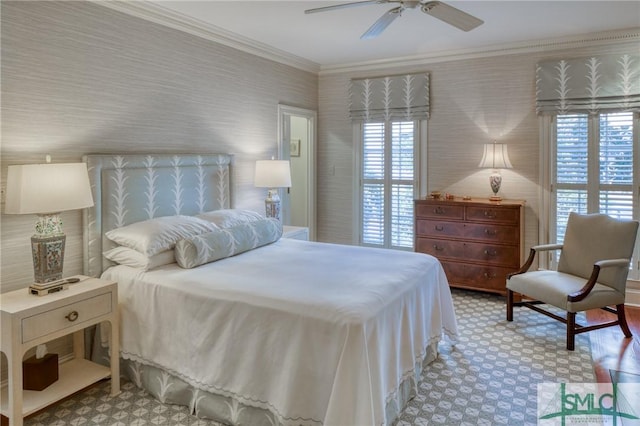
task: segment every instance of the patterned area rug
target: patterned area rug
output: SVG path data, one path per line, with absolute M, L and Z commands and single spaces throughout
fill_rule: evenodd
M 595 382 L 588 335 L 577 335 L 575 352 L 565 351 L 565 329 L 563 324 L 525 308 L 515 308 L 513 323 L 506 323 L 504 297 L 462 290 L 452 290 L 461 336 L 460 340 L 454 347 L 447 342 L 440 343 L 438 359 L 425 368 L 419 387 L 419 395 L 408 404 L 397 422 L 397 426 L 438 424 L 457 425 L 536 424 L 536 410 L 537 384 L 543 382 Z M 25 426 L 56 425 L 101 425 L 128 426 L 157 425 L 219 425 L 190 415 L 187 407 L 164 405 L 129 382 L 122 381 L 122 393 L 115 398 L 109 398 L 109 382 L 105 381 L 32 417 L 25 422 Z
M 537 384 L 544 382 L 595 382 L 589 339 L 586 334 L 577 335 L 574 353 L 566 350 L 566 328 L 561 323 L 524 307 L 514 307 L 514 321 L 510 323 L 505 320 L 506 310 L 504 297 L 468 291 L 452 290 L 461 339 L 455 346 L 441 343 L 439 357 L 424 370 L 418 396 L 408 404 L 398 422 L 398 426 L 435 424 L 452 425 L 521 425 L 537 423 Z M 578 323 L 584 323 L 584 315 L 578 315 Z

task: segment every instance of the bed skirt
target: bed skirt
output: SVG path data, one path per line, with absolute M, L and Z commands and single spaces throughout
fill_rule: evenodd
M 279 425 L 278 417 L 267 409 L 247 405 L 232 397 L 216 394 L 196 388 L 172 374 L 152 365 L 146 365 L 136 361 L 121 358 L 121 369 L 122 375 L 163 403 L 180 405 L 189 407 L 189 412 L 200 418 L 213 420 L 228 425 Z M 395 393 L 387 396 L 386 409 L 386 425 L 394 424 L 407 403 L 417 395 L 417 387 L 423 369 L 437 358 L 438 341 L 435 341 L 426 348 L 424 360 L 417 362 L 413 370 L 406 374 Z

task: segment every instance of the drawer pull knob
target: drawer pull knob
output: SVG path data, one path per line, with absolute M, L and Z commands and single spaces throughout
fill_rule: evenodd
M 79 314 L 78 312 L 74 310 L 64 317 L 68 320 L 68 321 L 73 322 L 77 320 L 79 316 Z
M 445 247 L 439 246 L 436 244 L 434 244 L 433 247 L 436 251 L 443 251 Z
M 435 214 L 440 214 L 438 215 L 444 214 L 444 209 L 441 207 L 437 207 L 433 210 Z
M 435 225 L 435 230 L 438 231 L 443 231 L 444 227 L 443 229 L 443 226 L 439 225 Z
M 486 229 L 485 230 L 485 234 L 488 235 L 494 236 L 498 233 L 497 232 L 496 230 Z
M 495 218 L 495 214 L 491 211 L 485 210 L 484 212 L 484 216 L 488 218 Z
M 492 273 L 485 272 L 484 275 L 485 278 L 490 279 L 496 278 L 496 274 L 495 273 L 491 274 Z
M 496 250 L 493 250 L 485 249 L 484 252 L 485 255 L 492 256 L 496 256 L 497 253 Z

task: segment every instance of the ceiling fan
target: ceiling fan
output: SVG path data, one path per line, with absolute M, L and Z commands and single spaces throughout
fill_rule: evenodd
M 304 10 L 306 14 L 329 11 L 339 9 L 376 4 L 398 3 L 399 5 L 388 11 L 375 22 L 360 38 L 363 39 L 370 39 L 379 35 L 397 18 L 407 9 L 413 9 L 420 7 L 421 11 L 443 21 L 464 31 L 469 31 L 481 25 L 484 21 L 458 9 L 440 1 L 427 1 L 423 0 L 419 1 L 397 0 L 366 0 Z

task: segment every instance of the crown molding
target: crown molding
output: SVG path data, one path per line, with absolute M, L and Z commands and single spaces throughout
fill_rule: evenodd
M 317 63 L 234 33 L 221 28 L 170 10 L 157 4 L 144 0 L 130 1 L 108 0 L 88 0 L 93 3 L 133 16 L 165 26 L 251 54 L 309 72 L 318 74 L 321 66 Z
M 548 39 L 526 41 L 504 44 L 434 53 L 392 58 L 362 62 L 322 66 L 319 75 L 360 72 L 372 70 L 380 70 L 403 67 L 412 67 L 435 63 L 516 54 L 543 52 L 563 49 L 626 43 L 636 44 L 636 48 L 640 47 L 640 28 L 627 29 Z
M 434 63 L 507 55 L 559 50 L 563 49 L 626 43 L 640 43 L 640 28 L 634 28 L 564 37 L 528 41 L 494 45 L 476 48 L 463 49 L 376 60 L 330 65 L 321 65 L 317 63 L 218 27 L 173 11 L 146 0 L 129 1 L 111 0 L 88 0 L 102 6 L 181 31 L 270 60 L 320 75 L 360 72 L 407 67 L 416 67 Z

